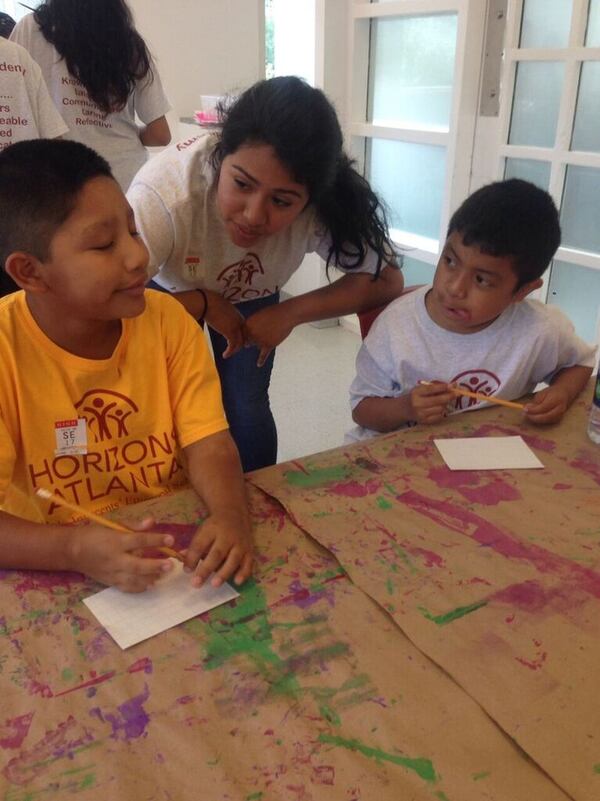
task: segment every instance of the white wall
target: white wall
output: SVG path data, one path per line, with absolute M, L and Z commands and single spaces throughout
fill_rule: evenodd
M 162 0 L 127 0 L 136 20 L 136 26 L 145 39 L 158 63 L 160 75 L 173 108 L 170 118 L 171 122 L 182 116 L 189 117 L 200 106 L 200 95 L 218 95 L 247 87 L 264 76 L 264 5 L 262 0 L 172 0 L 168 4 Z

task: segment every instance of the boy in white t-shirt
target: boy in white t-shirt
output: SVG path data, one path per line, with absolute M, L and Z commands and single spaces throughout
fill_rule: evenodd
M 450 414 L 482 405 L 481 401 L 454 393 L 453 386 L 509 400 L 531 393 L 540 381 L 549 384 L 524 408 L 525 419 L 535 424 L 557 423 L 586 384 L 594 365 L 594 349 L 576 336 L 571 323 L 557 308 L 524 298 L 543 284 L 541 277 L 561 241 L 557 209 L 548 193 L 525 181 L 513 179 L 484 186 L 468 198 L 453 215 L 432 285 L 417 289 L 391 303 L 375 321 L 357 356 L 357 374 L 350 388 L 352 415 L 358 426 L 346 436 L 348 440 L 361 439 L 411 424 L 435 424 Z

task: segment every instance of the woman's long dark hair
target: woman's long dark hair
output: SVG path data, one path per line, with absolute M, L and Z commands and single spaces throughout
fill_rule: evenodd
M 248 89 L 231 105 L 223 104 L 220 109 L 222 127 L 220 139 L 213 153 L 213 165 L 218 169 L 223 159 L 247 143 L 263 143 L 271 146 L 279 159 L 290 171 L 295 181 L 307 187 L 311 204 L 315 207 L 320 223 L 326 227 L 332 239 L 327 265 L 338 264 L 351 269 L 361 265 L 370 247 L 378 256 L 376 276 L 384 264 L 395 262 L 395 250 L 389 236 L 385 212 L 381 203 L 369 184 L 354 168 L 352 162 L 343 150 L 343 137 L 335 110 L 323 92 L 310 86 L 300 78 L 288 76 L 258 82 Z
M 45 0 L 34 13 L 34 18 L 46 40 L 53 45 L 65 61 L 69 73 L 83 84 L 92 100 L 106 113 L 122 110 L 137 82 L 148 74 L 152 77 L 150 56 L 144 41 L 134 28 L 131 13 L 124 0 Z

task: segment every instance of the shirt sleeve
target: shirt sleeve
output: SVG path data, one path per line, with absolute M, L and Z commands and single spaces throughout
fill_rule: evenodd
M 204 332 L 177 301 L 166 295 L 160 300 L 163 305 L 162 329 L 166 344 L 166 352 L 172 412 L 179 445 L 184 448 L 205 437 L 228 428 L 221 397 L 221 388 L 215 365 L 208 348 Z
M 356 375 L 350 387 L 350 404 L 352 411 L 365 397 L 399 397 L 402 393 L 402 388 L 394 379 L 391 370 L 387 368 L 384 359 L 376 357 L 372 350 L 365 341 L 359 351 L 356 361 Z
M 175 233 L 172 218 L 164 203 L 156 191 L 142 180 L 134 180 L 127 193 L 127 198 L 133 210 L 137 229 L 148 249 L 150 258 L 148 272 L 151 277 L 155 275 L 170 257 L 174 249 Z
M 541 380 L 547 383 L 562 369 L 573 366 L 594 367 L 595 363 L 596 348 L 584 341 L 576 335 L 573 325 L 569 319 L 561 310 L 554 306 L 548 305 L 547 310 L 550 324 L 556 333 L 557 347 L 556 368 Z
M 7 427 L 4 419 L 0 411 L 0 509 L 2 509 L 5 503 L 7 493 L 12 482 L 14 470 L 16 462 L 16 452 L 14 444 Z
M 151 61 L 151 72 L 136 86 L 135 95 L 135 111 L 144 124 L 148 124 L 163 116 L 170 110 L 171 106 L 165 94 L 157 68 L 153 61 Z

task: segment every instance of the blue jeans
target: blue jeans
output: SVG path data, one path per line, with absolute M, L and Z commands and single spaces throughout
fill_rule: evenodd
M 227 343 L 224 337 L 209 327 L 216 367 L 221 381 L 223 403 L 232 436 L 238 448 L 244 472 L 275 464 L 277 455 L 277 431 L 270 405 L 268 392 L 275 353 L 273 349 L 262 367 L 257 367 L 258 347 L 243 348 L 228 359 L 221 358 Z M 247 318 L 261 309 L 279 302 L 279 293 L 238 304 L 236 308 Z
M 221 358 L 227 344 L 224 337 L 209 327 L 216 366 L 221 382 L 223 404 L 230 427 L 230 431 L 239 451 L 244 472 L 275 464 L 277 455 L 277 432 L 270 406 L 268 392 L 275 353 L 273 349 L 262 368 L 257 367 L 259 349 L 255 347 L 243 348 L 228 359 Z M 279 292 L 266 297 L 237 304 L 236 307 L 246 318 L 261 309 L 279 302 Z M 166 292 L 161 286 L 150 280 L 149 287 Z

